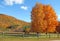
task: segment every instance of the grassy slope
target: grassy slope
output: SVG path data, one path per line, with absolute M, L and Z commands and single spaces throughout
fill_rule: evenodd
M 21 25 L 17 27 L 18 28 L 16 29 L 21 28 L 25 25 L 29 25 L 29 23 L 21 20 L 19 20 L 11 16 L 6 15 L 2 14 L 0 14 L 0 30 L 3 30 L 9 26 L 14 25 Z

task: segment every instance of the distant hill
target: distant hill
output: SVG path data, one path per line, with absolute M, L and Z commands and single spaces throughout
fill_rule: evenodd
M 27 25 L 31 24 L 30 23 L 20 20 L 17 19 L 11 16 L 6 15 L 4 14 L 0 14 L 0 30 L 6 30 L 6 28 L 9 28 L 7 27 L 14 25 L 12 26 L 16 25 L 20 25 L 17 27 L 15 28 L 17 29 L 21 28 L 26 25 Z

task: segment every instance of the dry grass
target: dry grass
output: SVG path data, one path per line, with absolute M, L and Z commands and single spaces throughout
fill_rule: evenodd
M 26 38 L 16 37 L 2 37 L 1 36 L 0 41 L 58 41 L 56 40 L 60 41 L 60 38 L 42 38 L 44 39 L 40 38 L 36 38 L 38 37 L 34 38 L 30 38 L 26 37 L 28 38 L 24 37 Z

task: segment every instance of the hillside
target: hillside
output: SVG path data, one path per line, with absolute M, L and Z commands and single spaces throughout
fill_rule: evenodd
M 11 16 L 6 15 L 2 14 L 0 14 L 0 32 L 2 29 L 2 31 L 7 29 L 8 27 L 14 25 L 12 26 L 16 25 L 20 25 L 15 28 L 18 29 L 24 27 L 22 26 L 29 25 L 29 23 L 21 20 L 19 20 Z

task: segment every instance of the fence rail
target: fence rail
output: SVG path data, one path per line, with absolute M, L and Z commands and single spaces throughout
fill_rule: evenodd
M 2 37 L 8 36 L 6 37 L 13 36 L 11 37 L 15 36 L 19 37 L 17 36 L 22 37 L 34 37 L 45 38 L 60 38 L 60 34 L 56 33 L 46 33 L 48 34 L 43 33 L 39 33 L 38 37 L 36 33 L 32 33 L 26 34 L 23 32 L 0 32 L 0 36 L 4 36 Z

